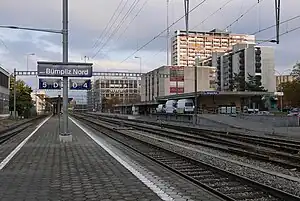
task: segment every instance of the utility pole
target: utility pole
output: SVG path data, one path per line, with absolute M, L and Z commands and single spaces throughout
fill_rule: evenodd
M 198 105 L 198 101 L 197 86 L 198 85 L 197 78 L 197 67 L 199 66 L 200 60 L 199 56 L 197 56 L 197 58 L 195 60 L 194 78 L 194 84 L 195 82 L 194 89 L 194 96 L 195 102 L 194 113 L 194 117 L 193 124 L 196 125 L 197 123 L 197 117 Z
M 169 37 L 170 33 L 169 24 L 169 0 L 167 0 L 167 66 L 171 65 L 169 63 Z
M 186 53 L 187 59 L 187 68 L 189 65 L 189 0 L 184 0 L 185 16 L 186 29 L 186 33 L 187 49 L 187 55 Z
M 276 43 L 279 44 L 279 40 L 280 32 L 279 34 L 280 30 L 280 7 L 281 3 L 280 5 L 280 0 L 275 0 L 275 8 L 276 24 Z
M 16 120 L 17 119 L 16 108 L 16 89 L 17 85 L 16 72 L 16 68 L 14 68 L 14 119 Z
M 66 141 L 71 141 L 72 139 L 72 137 L 68 130 L 68 77 L 63 77 L 63 122 L 64 120 L 63 128 L 63 132 L 61 135 L 65 137 L 67 136 L 71 139 L 66 139 Z M 68 0 L 63 0 L 63 27 L 62 31 L 63 37 L 63 63 L 67 64 L 68 62 Z

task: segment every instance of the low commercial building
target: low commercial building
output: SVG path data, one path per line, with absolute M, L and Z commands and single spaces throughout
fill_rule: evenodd
M 0 116 L 5 116 L 9 115 L 9 95 L 10 89 L 9 82 L 9 72 L 5 70 L 5 69 L 0 66 Z
M 143 75 L 141 79 L 141 101 L 144 102 L 155 101 L 157 97 L 185 93 L 190 93 L 195 91 L 195 67 L 175 66 L 163 66 L 158 68 Z M 216 87 L 215 84 L 215 76 L 216 68 L 209 66 L 197 66 L 197 90 L 210 91 L 214 91 Z
M 140 78 L 119 77 L 113 78 L 115 77 L 102 77 L 94 81 L 92 85 L 92 90 L 87 92 L 87 100 L 88 106 L 87 106 L 89 110 L 95 110 L 100 111 L 102 107 L 102 100 L 104 99 L 109 100 L 114 98 L 116 102 L 124 104 L 140 102 Z

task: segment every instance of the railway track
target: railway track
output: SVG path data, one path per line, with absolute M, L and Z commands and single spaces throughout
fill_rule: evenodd
M 176 173 L 188 180 L 210 191 L 226 200 L 233 201 L 248 201 L 253 200 L 260 201 L 258 200 L 271 201 L 284 200 L 293 201 L 300 200 L 300 198 L 290 194 L 254 181 L 249 179 L 221 169 L 206 163 L 192 159 L 188 157 L 179 154 L 145 142 L 128 135 L 124 131 L 115 129 L 118 125 L 95 119 L 91 117 L 75 114 L 74 117 L 111 138 L 163 166 L 171 171 Z
M 23 122 L 19 124 L 14 125 L 9 128 L 5 129 L 0 131 L 0 144 L 2 144 L 8 140 L 21 132 L 26 129 L 33 125 L 34 123 L 44 117 L 46 116 L 40 116 L 35 118 L 34 118 Z
M 293 169 L 300 170 L 300 157 L 299 153 L 300 149 L 300 142 L 285 140 L 280 141 L 275 138 L 262 137 L 261 141 L 258 136 L 256 136 L 216 132 L 205 131 L 185 130 L 185 132 L 179 132 L 172 129 L 171 130 L 143 124 L 135 121 L 122 119 L 121 121 L 124 125 L 132 127 L 136 129 L 177 140 L 192 144 L 199 145 L 215 149 L 229 153 L 248 157 L 265 162 L 269 162 L 287 169 Z M 95 118 L 112 123 L 116 123 L 117 119 L 103 117 L 91 114 L 84 114 L 84 115 Z

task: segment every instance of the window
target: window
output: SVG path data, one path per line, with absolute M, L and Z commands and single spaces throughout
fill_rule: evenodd
M 1 71 L 0 73 L 0 86 L 2 86 L 6 88 L 9 88 L 9 77 L 3 73 Z

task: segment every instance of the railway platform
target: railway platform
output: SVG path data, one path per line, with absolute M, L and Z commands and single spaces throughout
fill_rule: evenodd
M 161 179 L 154 175 L 154 177 L 161 183 L 156 183 L 150 180 L 140 171 L 131 166 L 124 158 L 119 157 L 110 150 L 105 149 L 95 138 L 90 135 L 88 131 L 73 120 L 69 122 L 69 128 L 73 136 L 73 141 L 68 143 L 63 143 L 59 141 L 58 128 L 58 117 L 52 117 L 43 122 L 35 132 L 28 135 L 28 140 L 21 143 L 14 148 L 8 156 L 2 156 L 0 163 L 0 200 L 14 201 L 23 200 L 64 200 L 68 201 L 87 200 L 115 201 L 120 200 L 156 201 L 163 200 L 191 200 L 216 201 L 221 199 L 204 190 L 200 190 L 197 192 L 192 189 L 184 189 L 184 192 L 180 192 L 170 184 L 163 184 Z

